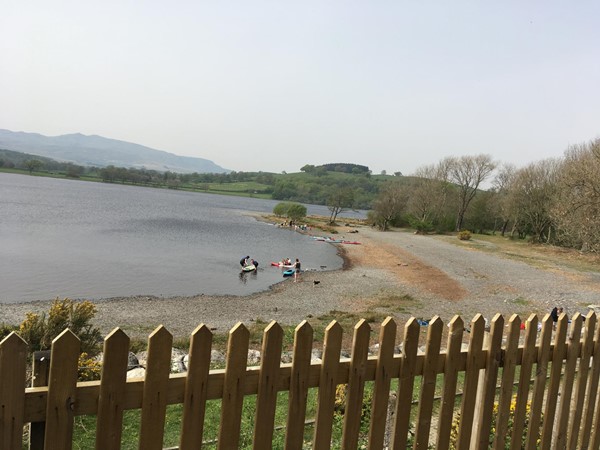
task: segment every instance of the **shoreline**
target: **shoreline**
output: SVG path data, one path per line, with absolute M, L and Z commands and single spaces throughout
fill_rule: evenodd
M 188 338 L 197 326 L 204 323 L 216 334 L 226 334 L 238 321 L 249 327 L 275 320 L 281 325 L 295 326 L 306 319 L 320 327 L 333 318 L 344 319 L 346 324 L 363 317 L 371 321 L 375 330 L 385 316 L 392 316 L 399 328 L 411 317 L 429 320 L 438 315 L 446 324 L 458 313 L 467 324 L 477 313 L 490 320 L 498 312 L 508 321 L 512 314 L 519 314 L 523 322 L 533 313 L 540 319 L 555 305 L 563 305 L 570 317 L 577 312 L 586 314 L 585 305 L 596 304 L 600 289 L 600 272 L 574 271 L 560 266 L 560 256 L 553 265 L 536 266 L 536 260 L 526 263 L 495 251 L 487 252 L 477 247 L 478 242 L 464 243 L 447 236 L 419 236 L 402 230 L 379 232 L 366 227 L 358 227 L 360 245 L 335 244 L 343 261 L 343 268 L 327 271 L 309 271 L 302 274 L 299 284 L 286 279 L 263 291 L 246 295 L 203 295 L 171 297 L 141 296 L 112 297 L 93 301 L 98 310 L 92 322 L 105 336 L 118 326 L 132 339 L 146 339 L 159 325 L 163 325 L 177 339 Z M 0 324 L 19 325 L 28 312 L 47 313 L 52 300 L 21 303 L 0 304 Z

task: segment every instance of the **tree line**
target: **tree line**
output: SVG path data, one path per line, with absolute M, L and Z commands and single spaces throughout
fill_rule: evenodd
M 467 229 L 474 232 L 496 232 L 513 237 L 526 238 L 535 243 L 547 243 L 596 252 L 600 250 L 600 145 L 600 138 L 592 141 L 569 147 L 561 158 L 551 158 L 531 163 L 521 168 L 508 164 L 498 164 L 488 155 L 448 157 L 435 164 L 419 168 L 412 177 L 405 177 L 386 184 L 375 200 L 369 218 L 372 224 L 384 230 L 392 226 L 410 226 L 422 232 L 460 230 Z

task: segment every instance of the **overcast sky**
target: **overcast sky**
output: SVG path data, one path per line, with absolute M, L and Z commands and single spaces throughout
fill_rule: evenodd
M 366 165 L 375 173 L 400 171 L 407 175 L 422 165 L 435 163 L 445 157 L 485 153 L 500 161 L 520 165 L 550 157 L 561 156 L 569 145 L 600 137 L 600 1 L 505 1 L 274 1 L 49 1 L 29 0 L 4 2 L 0 16 L 0 128 L 54 135 L 80 132 L 133 142 L 178 154 L 206 158 L 223 167 L 238 171 L 298 172 L 303 165 L 344 162 Z

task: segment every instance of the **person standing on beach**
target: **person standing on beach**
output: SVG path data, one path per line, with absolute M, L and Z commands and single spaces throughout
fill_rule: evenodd
M 296 258 L 294 266 L 295 270 L 294 275 L 294 282 L 296 282 L 299 277 L 300 272 L 301 268 L 301 264 L 298 258 Z

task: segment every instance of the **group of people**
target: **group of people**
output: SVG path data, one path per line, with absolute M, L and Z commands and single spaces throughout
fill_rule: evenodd
M 293 264 L 290 258 L 284 258 L 281 262 L 282 265 L 289 266 L 293 265 L 294 273 L 294 283 L 298 280 L 301 270 L 301 263 L 299 259 L 300 258 L 296 258 Z M 250 265 L 254 265 L 254 270 L 257 270 L 259 263 L 248 255 L 240 259 L 240 264 L 243 269 Z
M 244 268 L 250 265 L 252 265 L 256 268 L 254 269 L 257 270 L 259 265 L 258 261 L 255 260 L 249 256 L 248 256 L 241 258 L 240 263 L 241 267 Z

